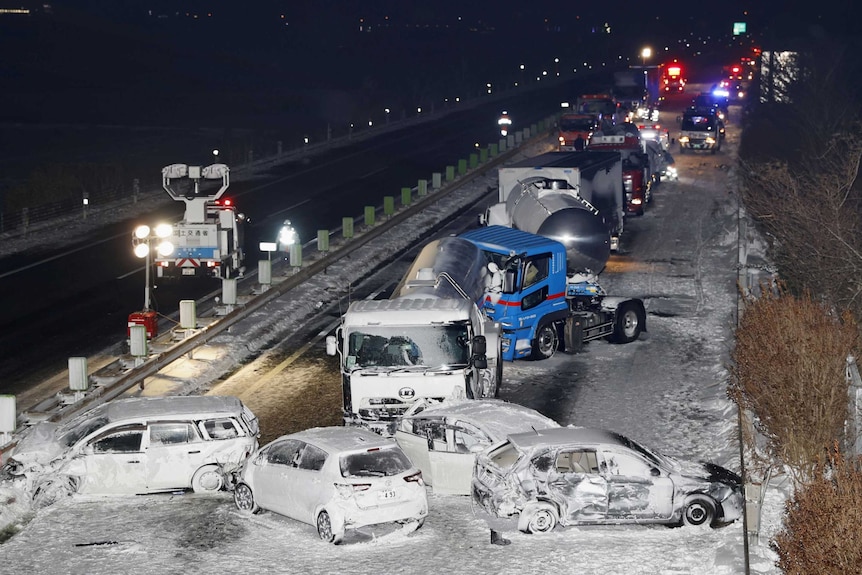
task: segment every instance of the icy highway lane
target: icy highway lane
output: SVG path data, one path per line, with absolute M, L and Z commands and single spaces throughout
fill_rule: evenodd
M 541 574 L 547 573 L 670 574 L 732 574 L 745 572 L 741 521 L 719 529 L 648 527 L 643 526 L 560 528 L 547 535 L 505 534 L 513 541 L 511 547 L 490 546 L 487 525 L 472 515 L 469 497 L 429 495 L 430 515 L 424 526 L 410 536 L 384 529 L 357 534 L 336 548 L 318 540 L 313 528 L 270 513 L 243 519 L 234 509 L 229 493 L 208 497 L 185 494 L 109 499 L 74 498 L 38 513 L 25 529 L 0 547 L 0 565 L 14 566 L 14 572 L 116 574 L 244 572 L 269 573 L 460 573 Z M 725 396 L 727 358 L 736 311 L 737 203 L 730 169 L 738 135 L 731 124 L 727 144 L 720 155 L 676 155 L 681 180 L 662 184 L 645 216 L 627 220 L 628 236 L 599 279 L 607 293 L 643 297 L 647 306 L 649 332 L 627 346 L 592 341 L 577 355 L 558 354 L 546 361 L 505 364 L 502 398 L 542 411 L 562 424 L 607 427 L 683 460 L 711 460 L 739 472 L 735 409 Z M 319 335 L 339 316 L 339 302 L 352 273 L 348 267 L 331 270 L 314 290 L 282 303 L 284 313 L 299 317 L 282 336 L 282 343 L 267 351 L 259 351 L 224 378 L 205 374 L 221 361 L 214 356 L 220 347 L 245 358 L 257 342 L 232 334 L 218 337 L 186 366 L 198 375 L 184 379 L 166 377 L 163 385 L 198 386 L 216 394 L 236 394 L 261 417 L 262 441 L 310 426 L 339 424 L 340 380 L 336 362 L 324 354 Z M 391 269 L 357 292 L 371 293 L 397 278 L 399 271 Z M 307 308 L 314 308 L 328 290 L 341 293 L 321 307 L 323 314 L 308 319 Z M 758 565 L 751 572 L 774 573 L 772 565 Z

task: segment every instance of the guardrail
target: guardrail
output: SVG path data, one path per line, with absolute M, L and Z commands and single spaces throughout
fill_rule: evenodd
M 43 402 L 31 410 L 16 416 L 16 423 L 22 419 L 25 427 L 34 421 L 62 422 L 98 405 L 116 398 L 135 386 L 143 386 L 144 380 L 211 339 L 267 304 L 288 292 L 341 259 L 349 256 L 357 250 L 482 174 L 485 170 L 498 166 L 520 150 L 520 146 L 534 141 L 549 130 L 557 116 L 552 116 L 496 144 L 489 145 L 485 153 L 472 154 L 468 159 L 459 161 L 457 166 L 447 166 L 445 183 L 442 174 L 432 174 L 432 182 L 441 184 L 413 201 L 413 196 L 420 193 L 421 185 L 410 188 L 410 198 L 402 197 L 402 205 L 397 212 L 388 215 L 386 220 L 368 227 L 361 233 L 349 238 L 334 251 L 326 252 L 318 259 L 301 268 L 284 280 L 274 285 L 205 327 L 194 330 L 192 335 L 155 354 L 139 365 L 131 368 L 106 382 L 76 396 L 74 401 L 66 403 L 58 400 Z M 0 464 L 17 442 L 17 435 L 21 430 L 16 428 L 5 432 L 12 439 L 0 447 Z M 362 220 L 363 216 L 354 217 L 354 223 Z M 0 427 L 0 440 L 4 430 Z M 334 230 L 324 230 L 330 234 Z M 89 378 L 98 376 L 92 373 Z

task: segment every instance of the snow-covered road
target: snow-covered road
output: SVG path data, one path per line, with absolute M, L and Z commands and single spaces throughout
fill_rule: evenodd
M 469 498 L 429 494 L 430 516 L 415 534 L 380 533 L 352 537 L 337 548 L 318 541 L 313 528 L 269 513 L 247 519 L 235 513 L 230 495 L 200 496 L 191 494 L 102 499 L 76 497 L 38 513 L 22 531 L 0 547 L 0 573 L 142 574 L 237 572 L 276 573 L 491 573 L 728 574 L 745 572 L 742 522 L 714 530 L 639 526 L 560 528 L 547 535 L 506 534 L 514 543 L 508 547 L 490 546 L 486 524 L 472 515 Z M 628 346 L 593 341 L 577 356 L 559 354 L 543 362 L 506 363 L 501 397 L 536 409 L 562 423 L 610 428 L 682 459 L 708 459 L 740 471 L 735 409 L 725 396 L 726 366 L 736 314 L 737 205 L 728 176 L 737 133 L 732 128 L 723 154 L 676 156 L 681 181 L 662 183 L 646 216 L 628 221 L 629 238 L 599 279 L 608 293 L 643 297 L 648 308 L 647 333 Z M 333 366 L 317 360 L 285 377 L 306 386 L 305 398 L 324 380 L 339 377 Z M 294 294 L 292 306 L 311 309 L 327 289 L 348 284 L 352 271 L 331 269 L 324 283 L 307 297 Z M 212 390 L 239 394 L 255 386 L 233 378 L 251 378 L 241 371 Z M 778 573 L 763 549 L 751 572 Z M 212 347 L 238 345 L 235 334 L 212 341 Z M 201 371 L 217 370 L 222 360 L 214 360 Z M 263 429 L 268 436 L 292 431 Z M 18 509 L 13 502 L 5 507 L 8 515 Z M 271 389 L 264 402 L 274 402 Z M 254 408 L 255 398 L 242 398 Z

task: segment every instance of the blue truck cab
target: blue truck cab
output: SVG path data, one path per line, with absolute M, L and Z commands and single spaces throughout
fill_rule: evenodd
M 579 274 L 576 270 L 567 270 L 566 246 L 554 239 L 503 226 L 489 226 L 468 231 L 458 236 L 473 243 L 483 252 L 493 273 L 492 286 L 479 305 L 484 313 L 503 326 L 502 357 L 509 361 L 522 358 L 543 359 L 550 357 L 558 349 L 576 353 L 586 341 L 603 338 L 622 343 L 634 341 L 645 328 L 645 310 L 641 299 L 608 297 L 591 276 Z

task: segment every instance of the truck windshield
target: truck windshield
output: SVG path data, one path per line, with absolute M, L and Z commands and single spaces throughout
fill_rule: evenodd
M 429 367 L 467 365 L 469 358 L 468 333 L 466 324 L 449 324 L 443 325 L 391 326 L 368 326 L 351 332 L 348 337 L 348 353 L 346 359 L 346 368 L 424 366 Z
M 573 119 L 561 118 L 559 125 L 561 131 L 577 131 L 588 132 L 594 130 L 594 121 L 588 118 L 580 119 Z
M 612 115 L 616 110 L 616 104 L 611 100 L 603 100 L 597 99 L 595 100 L 586 100 L 581 103 L 579 111 L 581 113 L 595 115 Z

